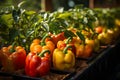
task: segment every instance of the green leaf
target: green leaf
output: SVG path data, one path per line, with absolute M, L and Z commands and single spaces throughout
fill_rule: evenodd
M 18 4 L 18 8 L 19 8 L 27 1 L 23 1 Z
M 7 27 L 11 27 L 13 22 L 12 15 L 13 14 L 2 14 L 4 15 L 0 16 L 0 24 L 2 25 L 6 25 Z
M 45 21 L 44 23 L 43 21 L 42 26 L 45 30 L 45 31 L 49 32 L 49 26 Z
M 66 12 L 59 14 L 59 16 L 57 18 L 65 19 L 69 17 L 70 16 L 72 16 L 70 12 Z
M 67 37 L 72 37 L 77 36 L 71 31 L 68 30 L 64 31 L 65 38 L 66 37 L 69 38 Z
M 48 30 L 52 33 L 57 34 L 61 32 L 61 28 L 59 22 L 55 21 L 50 23 L 49 24 L 50 28 L 49 29 L 51 30 Z
M 77 31 L 76 33 L 81 40 L 84 41 L 85 41 L 85 39 L 84 35 L 80 32 Z
M 33 15 L 37 12 L 33 11 L 25 11 L 25 14 L 29 16 Z
M 49 16 L 50 15 L 46 12 L 45 14 L 44 12 L 43 19 L 46 20 L 47 20 Z
M 19 12 L 18 14 L 17 10 L 13 10 L 12 15 L 15 22 L 18 22 L 20 17 L 19 16 Z
M 19 30 L 18 30 L 14 28 L 13 28 L 11 29 L 10 30 L 9 35 L 10 41 L 14 40 L 16 36 L 20 35 L 19 34 Z
M 60 26 L 61 26 L 66 29 L 67 25 L 68 27 L 68 22 L 64 19 L 57 18 L 57 19 L 60 24 Z
M 25 34 L 26 38 L 27 38 L 31 36 L 34 32 L 34 30 L 27 30 L 26 35 Z

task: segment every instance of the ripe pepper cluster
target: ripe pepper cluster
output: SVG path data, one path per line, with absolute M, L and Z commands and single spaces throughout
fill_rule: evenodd
M 100 41 L 99 36 L 103 34 L 104 33 L 103 28 L 103 27 L 98 26 L 100 27 L 96 27 L 95 30 L 97 34 L 97 37 L 95 36 L 91 38 L 91 34 L 89 32 L 86 36 L 85 33 L 86 33 L 85 31 L 81 32 L 77 31 L 74 31 L 74 34 L 77 36 L 70 37 L 66 37 L 64 32 L 62 32 L 56 35 L 49 33 L 42 37 L 44 38 L 40 39 L 37 39 L 39 38 L 34 39 L 30 46 L 30 52 L 27 53 L 24 48 L 25 47 L 19 46 L 18 46 L 14 43 L 11 45 L 7 47 L 2 47 L 0 50 L 0 65 L 2 65 L 3 71 L 12 72 L 14 72 L 21 69 L 24 69 L 26 75 L 33 77 L 44 76 L 48 74 L 49 74 L 51 68 L 53 68 L 57 70 L 62 70 L 62 71 L 66 70 L 70 70 L 71 69 L 75 66 L 76 58 L 82 58 L 86 59 L 90 57 L 91 57 L 93 52 L 97 52 L 100 48 Z M 116 32 L 119 31 L 118 29 Z M 115 33 L 114 34 L 115 36 Z M 83 34 L 85 35 L 82 35 Z
M 24 69 L 26 75 L 33 77 L 39 77 L 44 76 L 48 74 L 49 74 L 51 68 L 53 68 L 57 70 L 61 70 L 62 71 L 72 69 L 75 65 L 76 59 L 78 58 L 82 58 L 86 59 L 92 56 L 92 52 L 94 52 L 99 51 L 100 47 L 100 40 L 98 40 L 98 35 L 97 37 L 95 36 L 92 38 L 87 35 L 82 35 L 82 33 L 87 33 L 84 31 L 82 32 L 74 31 L 74 34 L 77 36 L 70 37 L 66 37 L 64 32 L 62 32 L 56 35 L 54 34 L 49 33 L 45 35 L 44 35 L 42 39 L 37 39 L 39 38 L 34 39 L 30 45 L 30 51 L 27 53 L 24 48 L 25 47 L 19 46 L 18 46 L 14 43 L 11 45 L 7 47 L 2 47 L 0 50 L 0 66 L 1 64 L 4 71 L 13 72 L 18 71 L 16 70 Z M 100 35 L 104 32 L 102 31 L 98 31 L 99 29 L 95 28 L 96 32 Z M 102 27 L 97 27 L 101 30 Z
M 97 26 L 99 27 L 96 27 L 94 31 L 95 31 L 97 35 L 96 35 L 93 33 L 88 32 L 89 31 L 84 31 L 80 32 L 76 30 L 73 31 L 73 29 L 69 30 L 75 34 L 75 36 L 70 37 L 72 36 L 67 37 L 65 36 L 65 32 L 62 32 L 56 35 L 50 33 L 45 35 L 41 40 L 39 39 L 34 39 L 30 46 L 30 52 L 27 56 L 25 63 L 26 63 L 25 70 L 26 74 L 29 76 L 35 77 L 38 76 L 43 76 L 47 74 L 49 74 L 51 68 L 55 68 L 54 69 L 63 71 L 65 70 L 69 70 L 73 68 L 74 68 L 75 64 L 77 58 L 82 58 L 86 59 L 92 56 L 92 53 L 95 52 L 99 51 L 101 44 L 100 39 L 97 37 L 100 35 L 104 32 L 104 28 L 101 26 Z M 44 50 L 46 50 L 48 51 L 45 51 L 44 56 L 43 54 Z M 36 58 L 33 57 L 36 56 Z M 40 56 L 41 54 L 42 56 Z M 87 33 L 87 36 L 86 34 Z M 33 65 L 35 66 L 32 66 Z
M 113 25 L 116 27 L 113 27 L 109 28 L 104 25 L 101 25 L 100 22 L 105 23 L 101 20 L 97 21 L 97 17 L 93 14 L 94 12 L 90 9 L 84 8 L 86 9 L 78 9 L 76 6 L 76 9 L 72 9 L 69 11 L 62 12 L 58 12 L 51 14 L 46 14 L 42 15 L 42 14 L 37 15 L 33 12 L 21 12 L 21 15 L 19 15 L 19 11 L 22 9 L 14 10 L 12 15 L 11 13 L 10 15 L 10 19 L 6 19 L 8 15 L 6 15 L 2 16 L 3 20 L 0 21 L 4 22 L 4 18 L 6 22 L 9 20 L 13 20 L 15 19 L 16 24 L 12 26 L 17 28 L 15 29 L 17 34 L 14 35 L 13 34 L 14 39 L 9 42 L 15 41 L 18 42 L 22 43 L 23 38 L 27 37 L 26 41 L 26 44 L 29 45 L 29 52 L 25 49 L 26 47 L 25 46 L 21 46 L 14 43 L 11 45 L 6 47 L 2 47 L 0 50 L 0 67 L 2 67 L 2 70 L 8 72 L 13 73 L 16 71 L 23 69 L 25 74 L 31 77 L 40 77 L 49 74 L 51 68 L 58 70 L 64 71 L 65 70 L 69 70 L 75 66 L 76 60 L 78 58 L 82 58 L 86 59 L 92 56 L 92 53 L 95 52 L 99 51 L 101 44 L 103 45 L 110 44 L 120 36 L 120 21 L 119 19 L 115 21 L 116 25 Z M 42 32 L 48 32 L 43 36 L 35 36 L 38 35 L 42 35 Z M 28 44 L 27 43 L 28 42 L 30 37 L 30 40 L 33 40 L 32 43 Z M 66 36 L 65 31 L 67 31 L 69 36 Z M 13 14 L 14 19 L 11 19 Z M 16 19 L 16 16 L 21 18 Z M 15 32 L 11 30 L 8 34 L 11 32 Z M 11 21 L 12 24 L 15 21 Z M 40 39 L 35 37 L 41 37 Z M 111 19 L 107 18 L 109 19 L 107 20 L 113 20 Z M 96 25 L 94 27 L 93 23 L 94 24 Z M 43 26 L 44 27 L 46 28 L 44 30 Z M 21 34 L 19 36 L 18 33 L 19 33 Z M 29 33 L 29 36 L 28 34 L 24 33 Z M 34 26 L 35 30 L 33 28 Z M 25 23 L 28 22 L 27 24 Z M 1 19 L 1 15 L 0 18 Z
M 65 37 L 65 33 L 63 32 L 60 33 L 56 35 L 52 34 L 47 34 L 41 39 L 34 39 L 30 46 L 30 53 L 28 53 L 25 63 L 26 63 L 25 67 L 25 71 L 27 75 L 32 77 L 43 76 L 47 75 L 50 71 L 51 68 L 55 68 L 54 69 L 63 71 L 65 70 L 69 70 L 73 68 L 75 66 L 76 58 L 89 58 L 91 56 L 94 49 L 92 48 L 96 45 L 95 44 L 94 40 L 86 40 L 85 42 L 86 44 L 81 43 L 83 42 L 78 36 L 72 37 Z

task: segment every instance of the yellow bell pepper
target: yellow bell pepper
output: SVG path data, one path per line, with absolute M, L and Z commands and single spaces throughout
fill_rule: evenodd
M 66 70 L 71 68 L 74 67 L 75 63 L 75 55 L 74 54 L 70 49 L 71 46 L 69 45 L 68 47 L 68 45 L 63 49 L 65 50 L 61 50 L 57 48 L 56 48 L 53 53 L 53 67 L 58 70 Z

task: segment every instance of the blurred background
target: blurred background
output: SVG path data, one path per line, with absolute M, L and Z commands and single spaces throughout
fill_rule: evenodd
M 48 11 L 54 11 L 62 7 L 65 9 L 63 10 L 67 10 L 75 6 L 76 5 L 80 5 L 81 3 L 84 7 L 95 8 L 113 8 L 120 7 L 120 0 L 0 0 L 0 8 L 7 6 L 14 5 L 14 6 L 23 1 L 27 1 L 26 2 L 23 7 L 26 9 L 30 10 L 34 10 L 39 11 L 39 10 Z

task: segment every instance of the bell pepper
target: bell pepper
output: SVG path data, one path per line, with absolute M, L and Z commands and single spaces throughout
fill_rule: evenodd
M 49 35 L 47 34 L 41 39 L 43 40 L 37 39 L 33 40 L 32 44 L 30 46 L 30 51 L 32 52 L 39 53 L 43 50 L 45 49 L 49 49 L 51 53 L 52 54 L 55 47 L 54 43 L 50 40 L 46 40 L 48 36 L 49 38 Z
M 82 32 L 81 32 L 84 36 L 84 37 L 88 38 L 91 37 L 92 34 L 91 31 L 82 30 Z
M 76 44 L 74 43 L 79 44 L 83 41 L 82 40 L 81 41 L 79 37 L 73 37 L 71 43 Z
M 94 47 L 90 45 L 85 43 L 85 38 L 83 34 L 80 33 L 82 32 L 78 32 L 76 33 L 82 41 L 80 44 L 76 44 L 75 42 L 76 52 L 76 58 L 85 58 L 85 59 L 90 57 L 92 54 L 93 48 Z
M 65 39 L 64 32 L 62 32 L 56 35 L 54 34 L 51 34 L 51 41 L 54 42 L 56 48 L 57 45 L 57 42 L 60 40 L 64 40 Z
M 102 45 L 106 45 L 110 44 L 115 40 L 114 29 L 113 28 L 109 29 L 108 28 L 104 28 L 104 31 L 98 35 L 98 38 L 100 42 Z
M 31 52 L 27 55 L 26 59 L 26 63 L 25 70 L 26 75 L 33 77 L 43 76 L 49 73 L 51 65 L 51 58 L 49 54 L 50 54 L 50 51 L 48 50 L 43 50 L 41 53 L 37 54 L 33 52 Z
M 62 50 L 66 47 L 66 43 L 64 41 L 60 40 L 59 40 L 57 44 L 57 48 Z
M 53 67 L 58 70 L 67 70 L 74 67 L 75 63 L 75 57 L 74 53 L 70 50 L 68 48 L 72 47 L 69 45 L 68 47 L 68 45 L 63 49 L 65 50 L 61 50 L 57 48 L 56 48 L 53 53 Z
M 76 52 L 76 49 L 74 44 L 70 41 L 72 41 L 72 38 L 70 37 L 66 39 L 65 38 L 62 42 L 62 40 L 58 41 L 57 46 L 57 48 L 62 50 L 67 46 L 65 45 L 70 45 L 72 47 L 72 51 L 75 55 Z
M 30 51 L 33 52 L 41 52 L 42 48 L 42 46 L 40 44 L 40 39 L 34 39 L 30 46 Z
M 0 57 L 2 61 L 0 62 L 2 62 L 2 66 L 4 71 L 12 72 L 16 71 L 20 69 L 24 69 L 25 66 L 26 52 L 24 48 L 20 46 L 15 46 L 15 44 L 12 45 L 7 47 L 2 47 L 1 51 L 0 55 L 1 53 Z
M 95 32 L 99 34 L 102 33 L 103 29 L 103 27 L 102 26 L 99 26 L 95 27 Z
M 98 39 L 97 38 L 93 39 L 90 39 L 86 38 L 85 41 L 86 44 L 91 46 L 92 47 L 94 52 L 97 52 L 100 48 L 100 43 Z
M 92 54 L 93 49 L 90 45 L 78 44 L 80 45 L 76 46 L 76 58 L 85 58 L 83 59 L 89 58 Z

